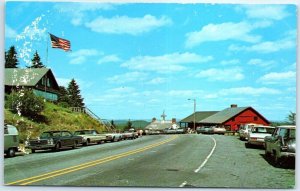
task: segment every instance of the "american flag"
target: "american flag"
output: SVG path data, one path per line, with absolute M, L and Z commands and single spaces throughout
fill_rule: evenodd
M 59 48 L 64 50 L 65 51 L 70 51 L 70 47 L 71 45 L 69 40 L 68 42 L 68 40 L 57 37 L 49 33 L 50 35 L 51 40 L 52 48 Z

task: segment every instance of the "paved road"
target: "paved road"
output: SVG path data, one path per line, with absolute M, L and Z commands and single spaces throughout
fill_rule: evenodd
M 233 136 L 185 134 L 185 135 L 167 135 L 147 136 L 137 139 L 78 148 L 73 150 L 65 150 L 58 152 L 52 152 L 44 151 L 28 155 L 5 159 L 4 162 L 4 180 L 5 184 L 19 185 L 50 185 L 73 186 L 112 186 L 165 187 L 218 187 L 222 188 L 226 187 L 235 188 L 293 188 L 295 184 L 295 169 L 274 168 L 264 157 L 264 151 L 261 149 L 249 149 L 245 148 L 244 143 Z

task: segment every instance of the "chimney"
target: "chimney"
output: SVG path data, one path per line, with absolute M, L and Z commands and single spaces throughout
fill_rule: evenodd
M 172 124 L 176 124 L 176 118 L 172 118 Z
M 231 108 L 237 108 L 237 104 L 231 104 Z

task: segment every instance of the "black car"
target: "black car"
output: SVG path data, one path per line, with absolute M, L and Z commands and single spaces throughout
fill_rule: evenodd
M 74 135 L 71 132 L 67 131 L 46 131 L 41 134 L 38 139 L 31 140 L 27 143 L 26 148 L 30 148 L 33 154 L 36 150 L 42 150 L 51 149 L 54 151 L 58 151 L 62 148 L 66 147 L 70 147 L 75 148 L 78 144 L 82 144 L 82 137 Z

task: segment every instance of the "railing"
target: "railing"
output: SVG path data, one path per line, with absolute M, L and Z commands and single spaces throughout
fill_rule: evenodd
M 70 107 L 71 111 L 74 112 L 84 113 L 88 115 L 98 121 L 105 127 L 107 131 L 111 131 L 113 130 L 113 126 L 112 125 L 109 121 L 110 120 L 102 119 L 89 109 L 90 108 L 84 107 Z

